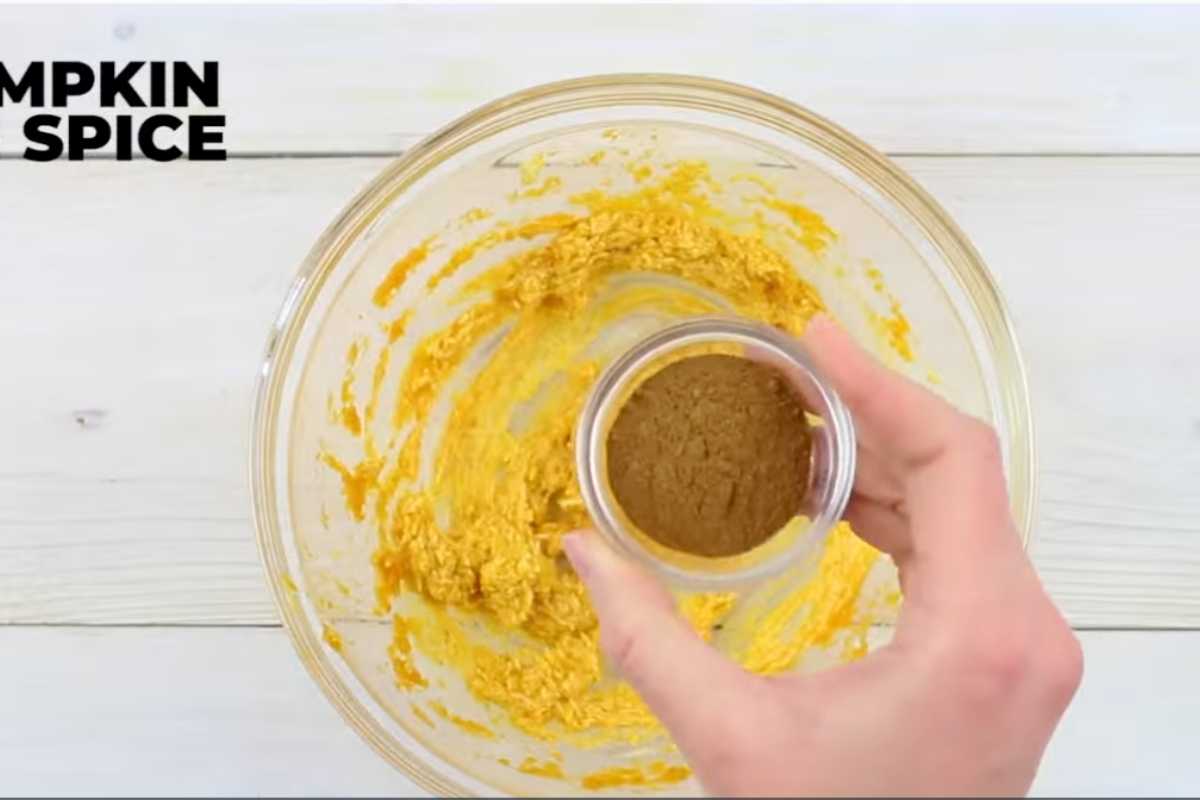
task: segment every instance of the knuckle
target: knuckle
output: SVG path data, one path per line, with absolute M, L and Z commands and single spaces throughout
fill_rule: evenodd
M 971 417 L 964 417 L 960 436 L 970 453 L 984 463 L 999 465 L 1002 461 L 1002 453 L 999 437 L 991 426 Z
M 601 647 L 613 668 L 623 676 L 637 675 L 641 665 L 651 654 L 647 654 L 647 642 L 636 626 L 626 623 L 618 623 L 601 627 Z
M 836 388 L 841 395 L 844 402 L 864 416 L 870 416 L 871 412 L 881 409 L 879 398 L 883 395 L 868 382 L 864 381 L 848 381 Z
M 1001 443 L 995 431 L 988 425 L 972 418 L 964 417 L 958 434 L 957 459 L 963 470 L 962 477 L 964 484 L 971 486 L 976 502 L 989 513 L 1006 513 L 1008 506 L 1007 485 L 1005 477 Z
M 960 639 L 951 651 L 941 672 L 950 676 L 955 692 L 973 710 L 986 711 L 1005 705 L 1019 692 L 1031 669 L 1031 651 L 1021 639 L 992 630 L 989 634 L 977 633 Z
M 974 673 L 978 679 L 979 696 L 984 699 L 1004 701 L 1011 697 L 1022 685 L 1033 667 L 1030 650 L 1022 642 L 1000 637 L 977 646 L 974 661 Z
M 1052 612 L 1053 618 L 1033 625 L 995 628 L 965 638 L 955 650 L 950 666 L 960 692 L 969 705 L 977 709 L 994 709 L 1011 706 L 1015 702 L 1028 702 L 1044 707 L 1048 704 L 1061 710 L 1071 701 L 1082 679 L 1083 655 L 1078 639 L 1056 612 Z
M 1078 639 L 1065 623 L 1060 622 L 1059 629 L 1052 646 L 1048 648 L 1042 667 L 1042 678 L 1049 701 L 1063 708 L 1070 702 L 1082 681 L 1084 665 L 1083 651 Z

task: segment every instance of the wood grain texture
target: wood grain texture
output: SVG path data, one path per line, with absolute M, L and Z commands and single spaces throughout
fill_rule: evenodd
M 0 342 L 7 390 L 0 394 L 0 439 L 8 448 L 0 476 L 0 623 L 271 623 L 276 620 L 253 546 L 246 472 L 250 399 L 266 332 L 301 257 L 342 204 L 386 163 L 381 159 L 283 159 L 196 165 L 0 162 Z M 1039 433 L 1042 499 L 1034 553 L 1041 572 L 1074 624 L 1081 626 L 1200 626 L 1200 337 L 1194 332 L 1200 278 L 1188 259 L 1200 249 L 1200 158 L 905 158 L 900 162 L 944 203 L 982 250 L 1011 304 L 1028 361 Z
M 281 630 L 249 628 L 156 629 L 0 628 L 0 685 L 4 685 L 4 725 L 0 727 L 0 793 L 9 796 L 311 796 L 342 797 L 366 794 L 397 797 L 427 796 L 367 746 L 341 718 L 307 674 Z
M 267 330 L 307 249 L 340 207 L 382 162 L 298 160 L 179 165 L 98 163 L 47 165 L 0 161 L 0 238 L 9 249 L 0 259 L 8 286 L 0 297 L 0 335 L 6 363 L 16 363 L 0 403 L 0 436 L 14 456 L 0 472 L 0 621 L 264 623 L 276 620 L 252 541 L 247 480 L 250 398 Z
M 35 59 L 119 60 L 144 59 L 218 60 L 222 66 L 222 111 L 228 115 L 228 145 L 233 152 L 394 152 L 483 102 L 522 88 L 567 77 L 616 72 L 672 72 L 719 76 L 786 96 L 836 121 L 886 151 L 914 153 L 1197 153 L 1200 141 L 1200 105 L 1194 98 L 1200 79 L 1200 8 L 795 7 L 587 7 L 205 8 L 124 6 L 62 10 L 8 7 L 0 10 L 0 55 L 13 69 Z M 0 148 L 11 153 L 24 148 L 19 126 L 26 115 L 0 111 Z
M 4 795 L 190 795 L 411 796 L 419 790 L 360 741 L 304 673 L 280 629 L 146 629 L 0 628 L 0 685 L 5 686 L 4 725 L 0 727 L 0 766 Z M 1194 744 L 1200 737 L 1200 692 L 1194 679 L 1194 665 L 1200 658 L 1200 632 L 1085 632 L 1081 636 L 1087 661 L 1084 683 L 1048 749 L 1033 794 L 1051 796 L 1193 796 L 1200 785 L 1200 765 L 1194 757 Z
M 1196 325 L 1200 278 L 1189 262 L 1200 241 L 1200 159 L 967 160 L 948 159 L 905 163 L 969 233 L 996 275 L 1016 322 L 1029 374 L 1040 453 L 1040 507 L 1033 551 L 1039 569 L 1075 624 L 1113 626 L 1200 625 L 1200 411 L 1200 338 Z

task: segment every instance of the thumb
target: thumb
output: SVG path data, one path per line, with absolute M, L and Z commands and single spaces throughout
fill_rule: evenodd
M 677 743 L 693 763 L 720 744 L 713 738 L 728 725 L 730 712 L 735 703 L 744 702 L 755 678 L 703 641 L 677 613 L 671 595 L 648 574 L 616 554 L 592 531 L 567 535 L 562 541 L 566 554 L 587 589 L 600 622 L 602 648 L 611 663 L 632 686 L 672 734 Z

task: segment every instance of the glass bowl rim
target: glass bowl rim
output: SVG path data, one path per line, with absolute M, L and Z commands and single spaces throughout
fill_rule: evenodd
M 1001 378 L 1001 403 L 1010 434 L 1011 460 L 1007 465 L 1013 514 L 1024 545 L 1028 546 L 1036 501 L 1036 450 L 1026 372 L 1009 312 L 992 275 L 963 232 L 938 203 L 892 161 L 838 125 L 786 99 L 743 85 L 710 78 L 660 73 L 616 73 L 565 80 L 536 86 L 496 99 L 458 118 L 399 155 L 359 192 L 322 232 L 302 263 L 270 328 L 255 387 L 248 466 L 257 547 L 281 622 L 304 667 L 349 725 L 376 751 L 425 790 L 436 794 L 462 796 L 472 793 L 459 782 L 434 770 L 417 754 L 396 743 L 332 669 L 320 641 L 289 594 L 286 559 L 277 540 L 283 535 L 276 500 L 274 455 L 283 389 L 299 334 L 322 287 L 348 247 L 388 204 L 434 167 L 463 148 L 516 125 L 569 110 L 599 109 L 614 105 L 662 105 L 714 112 L 763 124 L 808 143 L 855 174 L 911 219 L 936 248 L 972 304 Z

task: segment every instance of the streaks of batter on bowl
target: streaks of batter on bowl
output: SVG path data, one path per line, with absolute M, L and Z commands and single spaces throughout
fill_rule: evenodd
M 428 715 L 417 703 L 410 703 L 410 709 L 415 718 L 421 721 L 422 723 L 431 728 L 435 727 L 433 720 Z
M 538 151 L 523 161 L 519 166 L 519 172 L 520 182 L 522 186 L 529 186 L 535 183 L 546 165 L 549 153 Z
M 437 240 L 435 236 L 430 236 L 408 252 L 405 256 L 394 263 L 385 279 L 376 288 L 372 297 L 374 304 L 380 307 L 386 307 L 407 278 L 409 274 L 423 263 L 429 255 Z
M 324 623 L 322 627 L 322 638 L 330 648 L 339 653 L 343 653 L 344 644 L 343 639 L 340 633 L 328 623 Z
M 584 774 L 577 782 L 583 788 L 590 791 L 616 788 L 633 787 L 653 788 L 673 785 L 688 779 L 691 775 L 691 769 L 681 764 L 670 764 L 660 761 L 655 761 L 643 766 L 625 766 L 611 767 Z M 496 759 L 499 763 L 524 774 L 547 779 L 566 781 L 568 777 L 559 761 L 552 759 L 540 760 L 529 755 L 516 765 L 506 758 Z
M 461 716 L 447 709 L 444 704 L 436 700 L 432 700 L 427 703 L 427 707 L 434 711 L 434 713 L 446 720 L 465 732 L 474 736 L 486 739 L 496 739 L 496 734 L 490 728 L 478 722 Z
M 551 175 L 539 184 L 528 188 L 510 193 L 508 197 L 511 202 L 515 202 L 526 199 L 539 198 L 562 188 L 563 184 L 561 177 Z
M 388 653 L 397 685 L 405 689 L 424 688 L 428 686 L 428 682 L 415 665 L 412 659 L 412 644 L 411 637 L 416 627 L 415 623 L 397 614 L 393 619 L 393 635 Z
M 528 755 L 520 764 L 514 766 L 506 759 L 500 759 L 501 763 L 512 767 L 521 773 L 542 778 L 564 780 L 566 776 L 560 763 L 552 759 L 540 760 Z
M 607 674 L 600 654 L 596 620 L 582 585 L 562 558 L 562 535 L 589 524 L 574 476 L 572 434 L 578 411 L 603 362 L 590 348 L 613 321 L 639 314 L 670 318 L 729 310 L 797 335 L 826 304 L 793 263 L 799 256 L 818 264 L 838 237 L 818 214 L 754 179 L 736 180 L 750 210 L 736 215 L 715 201 L 725 189 L 703 162 L 678 162 L 648 173 L 632 164 L 634 182 L 625 193 L 593 189 L 571 195 L 569 209 L 494 225 L 430 264 L 438 234 L 430 235 L 399 259 L 373 293 L 374 303 L 387 308 L 408 279 L 421 280 L 455 316 L 412 344 L 406 361 L 393 365 L 395 336 L 373 352 L 370 399 L 362 415 L 361 460 L 352 465 L 324 450 L 319 459 L 341 477 L 348 514 L 374 523 L 379 541 L 373 559 L 378 614 L 388 616 L 400 599 L 417 599 L 429 612 L 419 621 L 396 616 L 389 654 L 398 687 L 414 692 L 433 692 L 416 658 L 452 668 L 474 696 L 528 736 L 586 746 L 662 738 L 661 727 L 630 686 Z M 809 580 L 765 604 L 730 594 L 695 595 L 681 599 L 681 611 L 697 631 L 754 672 L 772 674 L 791 669 L 811 650 L 841 643 L 841 658 L 860 657 L 862 634 L 875 617 L 859 599 L 878 554 L 842 523 L 833 531 Z M 587 788 L 656 784 L 686 778 L 686 767 L 630 765 L 583 778 Z M 492 251 L 519 244 L 451 290 L 445 282 Z M 533 185 L 546 164 L 522 172 L 522 187 Z M 902 354 L 908 331 L 896 329 L 890 343 Z M 599 165 L 604 158 L 594 154 L 573 168 Z M 481 223 L 486 217 L 471 210 L 458 217 Z M 439 716 L 464 720 L 441 705 Z M 407 326 L 410 309 L 397 310 Z M 435 424 L 435 406 L 447 411 Z M 355 371 L 367 368 L 360 352 Z
M 351 434 L 358 437 L 362 432 L 362 420 L 359 414 L 353 388 L 356 375 L 356 368 L 366 346 L 366 339 L 358 338 L 351 343 L 346 356 L 345 372 L 341 385 L 338 402 L 334 408 L 335 419 Z
M 887 288 L 882 272 L 876 266 L 868 265 L 864 273 L 870 281 L 875 292 L 886 300 L 890 312 L 884 315 L 869 309 L 867 313 L 869 319 L 876 332 L 884 338 L 889 346 L 906 362 L 914 361 L 915 356 L 910 340 L 912 329 L 908 319 L 904 314 L 899 301 Z
M 377 481 L 382 464 L 378 458 L 365 458 L 352 468 L 346 465 L 330 452 L 321 452 L 321 461 L 340 475 L 347 509 L 355 520 L 362 521 L 365 517 L 366 494 L 377 487 Z
M 611 788 L 632 787 L 653 787 L 670 785 L 680 783 L 691 776 L 691 770 L 683 765 L 673 765 L 662 762 L 654 762 L 644 769 L 639 767 L 613 767 L 589 773 L 583 776 L 581 783 L 583 788 L 594 791 Z

